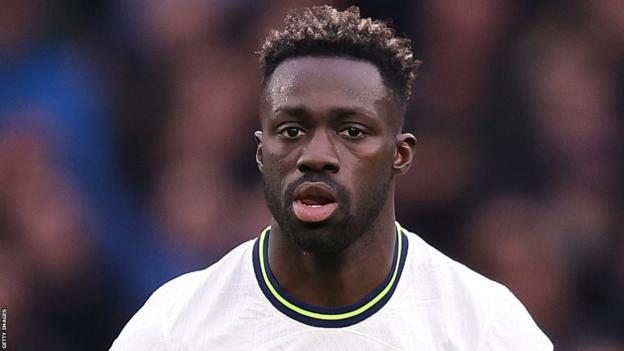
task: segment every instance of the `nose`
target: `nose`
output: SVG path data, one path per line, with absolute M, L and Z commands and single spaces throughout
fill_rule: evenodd
M 339 169 L 339 165 L 338 156 L 335 147 L 327 132 L 321 131 L 316 131 L 312 136 L 309 142 L 304 147 L 302 152 L 297 161 L 297 167 L 301 173 L 316 172 L 325 172 L 336 173 Z

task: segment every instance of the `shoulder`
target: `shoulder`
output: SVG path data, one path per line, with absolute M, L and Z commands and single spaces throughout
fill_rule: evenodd
M 552 350 L 552 344 L 536 324 L 526 309 L 508 288 L 501 284 L 489 279 L 438 251 L 415 234 L 404 230 L 409 242 L 408 262 L 406 268 L 409 272 L 409 279 L 413 281 L 406 284 L 418 292 L 414 298 L 426 298 L 430 301 L 439 301 L 439 312 L 453 321 L 460 320 L 471 327 L 463 327 L 459 324 L 457 329 L 472 339 L 478 350 Z
M 187 273 L 171 280 L 163 285 L 154 292 L 124 327 L 122 331 L 112 345 L 111 350 L 167 350 L 168 334 L 172 321 L 180 322 L 179 311 L 192 304 L 197 297 L 198 291 L 202 290 L 202 299 L 211 299 L 205 295 L 206 291 L 220 292 L 219 285 L 228 281 L 232 274 L 236 274 L 240 271 L 241 265 L 245 266 L 246 258 L 251 259 L 251 249 L 254 241 L 249 241 L 238 246 L 217 262 L 204 270 Z
M 506 287 L 474 271 L 463 264 L 454 260 L 430 245 L 417 235 L 404 229 L 403 230 L 409 242 L 408 260 L 405 267 L 411 272 L 411 275 L 433 289 L 444 289 L 446 293 L 454 295 L 460 295 L 464 296 L 468 299 L 476 299 L 475 304 L 480 300 L 488 300 L 488 304 L 492 299 L 497 300 L 505 296 L 510 293 Z

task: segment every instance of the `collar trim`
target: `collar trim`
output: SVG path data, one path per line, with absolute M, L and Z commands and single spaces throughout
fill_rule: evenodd
M 408 241 L 403 228 L 396 222 L 396 238 L 392 265 L 392 269 L 381 284 L 365 297 L 353 305 L 341 307 L 323 307 L 311 305 L 297 299 L 286 292 L 280 285 L 270 270 L 268 255 L 268 239 L 270 235 L 270 227 L 266 228 L 256 240 L 253 250 L 253 265 L 256 279 L 266 298 L 281 312 L 298 321 L 312 326 L 330 328 L 344 327 L 355 324 L 369 317 L 382 308 L 389 300 L 397 286 L 406 260 Z

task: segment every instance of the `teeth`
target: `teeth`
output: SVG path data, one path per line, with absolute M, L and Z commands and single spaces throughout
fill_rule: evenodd
M 308 207 L 317 208 L 322 207 L 332 202 L 324 202 L 314 201 L 296 200 L 300 203 Z

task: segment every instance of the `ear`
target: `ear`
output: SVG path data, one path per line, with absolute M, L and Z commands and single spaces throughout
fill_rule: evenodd
M 414 153 L 415 147 L 417 140 L 411 133 L 402 133 L 397 136 L 397 144 L 394 157 L 393 164 L 393 169 L 397 175 L 406 173 L 410 168 Z
M 262 145 L 262 139 L 263 135 L 262 131 L 255 131 L 254 134 L 255 139 L 257 143 L 256 156 L 256 161 L 258 168 L 262 173 L 263 171 L 263 166 Z

